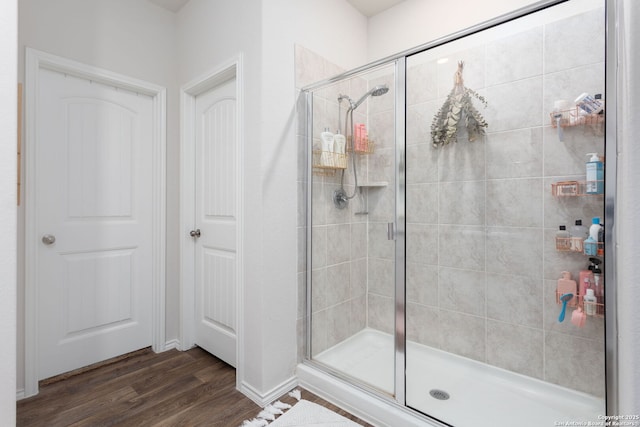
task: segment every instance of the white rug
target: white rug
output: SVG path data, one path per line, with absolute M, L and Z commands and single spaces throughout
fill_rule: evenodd
M 295 390 L 288 394 L 299 401 L 293 406 L 283 403 L 279 401 L 267 406 L 264 410 L 260 412 L 256 418 L 244 422 L 241 427 L 335 427 L 362 427 L 362 426 L 324 407 L 309 401 L 301 399 L 299 390 Z
M 360 425 L 326 408 L 312 402 L 304 400 L 301 400 L 270 424 L 269 427 L 296 427 L 303 426 L 326 427 L 361 427 Z

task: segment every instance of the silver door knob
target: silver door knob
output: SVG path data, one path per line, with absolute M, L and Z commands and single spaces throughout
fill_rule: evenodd
M 190 236 L 193 237 L 199 238 L 201 235 L 200 229 L 195 229 L 197 230 L 191 230 L 190 232 Z
M 42 236 L 42 242 L 46 245 L 50 245 L 54 243 L 55 243 L 56 239 L 54 235 L 46 234 Z

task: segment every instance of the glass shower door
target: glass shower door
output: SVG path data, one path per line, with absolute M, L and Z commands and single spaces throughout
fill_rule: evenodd
M 395 224 L 395 172 L 396 168 L 395 139 L 395 68 L 393 62 L 311 91 L 313 114 L 309 131 L 312 135 L 311 182 L 311 258 L 310 279 L 311 303 L 310 330 L 311 334 L 310 359 L 340 376 L 387 395 L 393 395 L 395 391 L 394 359 L 395 273 L 395 245 L 392 228 Z M 346 146 L 343 155 L 337 151 L 343 138 Z

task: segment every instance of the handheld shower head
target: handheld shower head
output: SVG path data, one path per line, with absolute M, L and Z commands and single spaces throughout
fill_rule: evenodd
M 373 88 L 366 93 L 356 102 L 351 101 L 351 109 L 354 110 L 359 106 L 370 96 L 380 96 L 386 94 L 389 90 L 388 85 L 378 85 Z
M 379 96 L 387 93 L 389 89 L 387 85 L 381 85 L 374 87 L 371 91 L 371 95 L 374 96 Z

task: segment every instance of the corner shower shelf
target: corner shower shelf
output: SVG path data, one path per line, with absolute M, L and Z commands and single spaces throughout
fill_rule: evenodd
M 388 182 L 382 181 L 378 182 L 374 182 L 358 184 L 358 188 L 379 188 L 388 186 Z
M 582 295 L 576 295 L 567 303 L 567 308 L 576 308 L 581 307 L 584 312 L 590 311 L 586 309 L 590 306 L 595 306 L 595 315 L 587 317 L 604 318 L 605 312 L 605 304 L 598 302 L 585 302 Z M 562 302 L 560 301 L 561 293 L 556 290 L 556 304 L 562 305 Z M 570 319 L 570 313 L 566 316 Z
M 373 182 L 358 184 L 358 195 L 362 209 L 353 213 L 356 215 L 368 215 L 369 205 L 369 189 L 378 189 L 383 188 L 388 186 L 388 182 L 382 181 L 378 182 Z
M 358 144 L 351 144 L 352 138 L 349 136 L 347 139 L 347 146 L 349 152 L 353 152 L 357 154 L 373 154 L 375 150 L 375 143 L 372 139 L 365 138 Z
M 601 126 L 604 122 L 604 114 L 581 114 L 581 110 L 577 107 L 574 108 L 550 113 L 551 125 L 554 129 L 558 126 L 558 120 L 561 127 L 590 126 Z M 560 117 L 556 117 L 556 115 L 560 115 Z
M 551 191 L 552 195 L 559 197 L 589 196 L 601 196 L 604 194 L 595 194 L 587 193 L 586 188 L 587 188 L 587 184 L 591 184 L 595 183 L 597 188 L 598 186 L 602 187 L 601 181 L 562 181 L 562 182 L 551 183 Z
M 334 175 L 336 170 L 343 170 L 347 168 L 347 154 L 333 152 L 329 151 L 313 150 L 312 166 L 315 174 L 322 175 Z
M 604 242 L 585 242 L 585 239 L 578 237 L 555 237 L 556 249 L 559 252 L 570 252 L 583 253 L 583 255 L 600 257 L 604 254 Z

